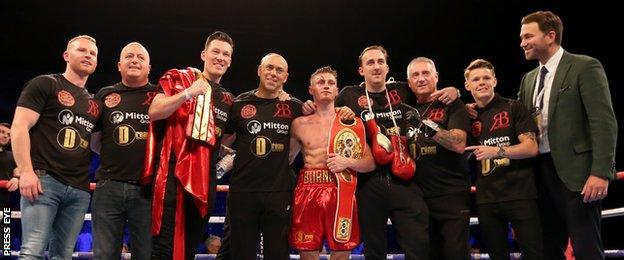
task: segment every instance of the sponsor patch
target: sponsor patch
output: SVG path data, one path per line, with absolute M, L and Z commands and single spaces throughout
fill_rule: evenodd
M 75 104 L 75 100 L 71 93 L 67 92 L 69 91 L 62 90 L 58 92 L 57 96 L 58 100 L 62 105 L 67 106 L 72 106 Z
M 241 117 L 245 118 L 243 119 L 248 119 L 256 115 L 256 108 L 254 105 L 248 104 L 244 106 L 243 107 L 241 110 Z
M 363 108 L 368 108 L 368 106 L 367 97 L 364 95 L 363 95 L 358 98 L 358 105 Z M 368 99 L 369 103 L 370 101 L 371 106 L 373 106 L 373 101 L 370 99 Z
M 121 96 L 117 93 L 111 93 L 105 97 L 104 104 L 105 102 L 106 107 L 111 108 L 116 106 L 120 103 L 121 99 Z

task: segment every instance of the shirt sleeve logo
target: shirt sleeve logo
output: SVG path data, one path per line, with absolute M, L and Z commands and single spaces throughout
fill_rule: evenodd
M 230 93 L 226 92 L 222 92 L 222 97 L 221 102 L 231 106 L 233 103 L 233 97 Z
M 147 98 L 146 99 L 142 104 L 142 105 L 147 106 L 151 105 L 152 102 L 154 98 L 158 93 L 156 92 L 147 92 L 146 94 Z
M 256 113 L 256 108 L 255 106 L 251 104 L 248 104 L 244 106 L 243 107 L 241 110 L 241 117 L 245 119 L 248 119 L 253 117 Z
M 71 93 L 65 90 L 62 90 L 58 92 L 57 97 L 58 100 L 62 105 L 67 106 L 69 107 L 74 105 L 75 104 L 75 100 Z
M 88 103 L 88 108 L 87 113 L 96 118 L 99 116 L 100 110 L 98 103 L 94 100 L 89 100 Z
M 106 107 L 111 108 L 115 107 L 116 106 L 120 103 L 121 99 L 121 96 L 117 93 L 111 93 L 105 97 L 104 104 L 105 102 Z

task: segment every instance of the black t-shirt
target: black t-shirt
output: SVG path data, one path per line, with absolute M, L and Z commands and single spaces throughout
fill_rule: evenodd
M 234 96 L 219 84 L 210 81 L 212 88 L 212 98 L 214 110 L 215 120 L 215 133 L 218 138 L 215 146 L 216 148 L 214 152 L 212 153 L 212 157 L 210 165 L 211 179 L 216 180 L 216 164 L 219 160 L 219 151 L 221 143 L 221 138 L 225 133 L 229 117 L 234 100 Z M 218 183 L 216 181 L 212 181 L 210 185 Z
M 25 86 L 17 102 L 17 106 L 28 108 L 40 114 L 37 122 L 30 131 L 31 157 L 34 169 L 47 170 L 54 178 L 67 185 L 88 191 L 89 185 L 88 171 L 90 164 L 90 152 L 89 147 L 90 135 L 100 114 L 101 104 L 92 98 L 85 88 L 78 87 L 71 83 L 60 74 L 39 76 L 29 81 Z
M 406 131 L 403 120 L 408 109 L 404 104 L 409 104 L 414 101 L 412 93 L 406 83 L 401 82 L 386 84 L 387 93 L 384 91 L 377 93 L 368 92 L 369 96 L 372 102 L 371 106 L 375 116 L 376 123 L 380 128 L 383 135 L 388 135 L 387 130 L 393 128 L 394 124 L 390 116 L 391 114 L 390 105 L 392 108 L 397 126 L 401 127 L 400 134 L 405 135 Z M 368 104 L 364 84 L 357 86 L 348 86 L 343 88 L 340 92 L 335 102 L 336 106 L 346 106 L 353 110 L 356 115 L 365 120 L 365 116 L 368 112 Z M 389 175 L 390 169 L 389 164 L 384 166 L 377 165 L 374 172 Z M 358 180 L 359 185 L 363 185 L 367 180 L 373 177 L 373 174 L 363 174 L 358 176 Z M 367 140 L 370 146 L 371 139 L 369 136 Z M 390 175 L 400 181 L 402 179 Z M 390 104 L 387 103 L 390 99 Z
M 96 173 L 96 180 L 108 179 L 124 181 L 136 181 L 140 179 L 142 173 L 145 154 L 146 141 L 149 123 L 148 109 L 156 93 L 157 86 L 149 83 L 145 86 L 137 88 L 130 88 L 121 83 L 103 88 L 96 94 L 95 98 L 102 103 L 102 114 L 96 128 L 102 132 L 100 153 L 101 161 L 100 166 Z
M 237 154 L 234 161 L 234 166 L 230 181 L 230 192 L 256 192 L 291 191 L 294 186 L 294 173 L 289 164 L 289 148 L 291 123 L 296 117 L 301 116 L 301 101 L 294 99 L 282 102 L 277 99 L 265 99 L 252 95 L 241 95 L 235 101 L 232 107 L 226 133 L 236 133 Z
M 453 193 L 470 189 L 470 181 L 467 160 L 464 155 L 448 150 L 433 140 L 434 133 L 427 133 L 424 125 L 419 124 L 417 128 L 418 135 L 417 144 L 417 158 L 416 162 L 417 168 L 415 180 L 423 190 L 425 197 L 434 197 Z M 470 120 L 464 104 L 459 99 L 448 105 L 449 106 L 437 101 L 426 103 L 417 103 L 415 107 L 419 112 L 423 119 L 429 119 L 437 123 L 443 128 L 448 130 L 453 129 L 457 129 L 465 131 L 467 135 L 470 133 Z
M 477 182 L 477 192 L 476 197 L 477 203 L 487 203 L 509 201 L 523 199 L 533 199 L 537 197 L 532 167 L 532 159 L 524 159 L 516 160 L 505 158 L 484 160 L 478 163 Z M 482 108 L 478 108 L 478 117 L 472 124 L 472 135 L 478 143 L 490 146 L 508 146 L 520 143 L 517 137 L 521 134 L 529 132 L 538 133 L 537 126 L 529 111 L 519 101 L 504 98 L 496 95 L 490 103 Z

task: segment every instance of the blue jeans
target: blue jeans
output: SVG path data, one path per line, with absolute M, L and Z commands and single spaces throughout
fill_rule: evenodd
M 123 240 L 123 233 L 126 220 L 129 226 L 131 241 L 132 259 L 150 259 L 152 246 L 151 223 L 151 196 L 150 188 L 112 180 L 100 180 L 97 183 L 93 198 L 92 206 L 93 226 L 94 250 L 94 259 L 119 259 Z
M 82 227 L 84 220 L 84 216 L 88 209 L 91 196 L 89 192 L 71 187 L 60 182 L 49 175 L 38 176 L 44 193 L 36 200 L 31 202 L 21 196 L 21 207 L 22 243 L 20 253 L 20 259 L 44 259 L 44 251 L 49 243 L 48 254 L 50 259 L 71 259 L 77 237 Z

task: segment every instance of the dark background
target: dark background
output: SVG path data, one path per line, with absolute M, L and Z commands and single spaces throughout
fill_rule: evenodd
M 142 42 L 151 54 L 152 71 L 149 77 L 153 83 L 169 68 L 203 67 L 199 56 L 207 36 L 217 29 L 227 32 L 235 41 L 232 66 L 222 80 L 223 85 L 235 94 L 257 87 L 256 68 L 261 57 L 269 52 L 279 52 L 288 60 L 290 77 L 285 87 L 286 91 L 303 100 L 308 99 L 307 88 L 310 74 L 319 66 L 332 65 L 339 73 L 339 85 L 357 84 L 363 80 L 357 73 L 357 56 L 364 47 L 379 43 L 389 50 L 390 75 L 404 81 L 406 64 L 414 57 L 427 56 L 435 60 L 440 76 L 440 86 L 454 85 L 461 88 L 464 101 L 471 101 L 470 95 L 463 87 L 463 69 L 474 58 L 485 58 L 495 65 L 499 84 L 496 91 L 508 97 L 515 97 L 523 73 L 537 66 L 537 61 L 526 61 L 519 45 L 520 20 L 525 15 L 536 10 L 551 10 L 560 16 L 564 22 L 563 47 L 570 52 L 590 55 L 601 61 L 608 75 L 616 118 L 624 120 L 624 106 L 618 102 L 624 77 L 619 66 L 622 46 L 618 40 L 622 24 L 615 1 L 464 1 L 285 1 L 202 1 L 18 1 L 2 1 L 0 15 L 0 122 L 11 121 L 18 95 L 25 82 L 37 75 L 64 72 L 65 64 L 61 57 L 68 39 L 79 34 L 89 34 L 97 39 L 99 50 L 98 68 L 88 81 L 87 88 L 94 93 L 100 88 L 120 81 L 116 66 L 122 46 L 132 41 Z M 606 248 L 623 248 L 624 244 L 614 229 L 623 218 L 605 219 Z M 623 207 L 624 181 L 611 183 L 609 196 L 603 204 L 605 208 Z M 620 151 L 616 160 L 618 171 L 624 169 L 622 156 Z M 622 150 L 622 140 L 618 139 L 618 151 Z

